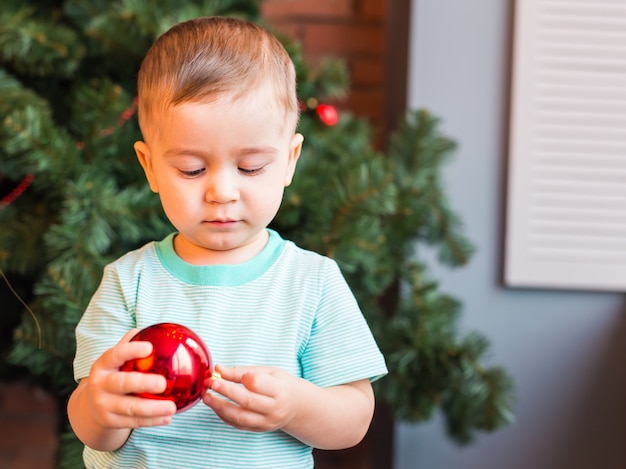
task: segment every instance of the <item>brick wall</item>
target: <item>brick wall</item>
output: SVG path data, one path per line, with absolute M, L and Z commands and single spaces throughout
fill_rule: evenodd
M 263 16 L 281 32 L 300 41 L 303 45 L 304 56 L 308 63 L 315 65 L 323 56 L 333 56 L 345 61 L 350 75 L 351 83 L 348 97 L 343 101 L 335 104 L 340 108 L 346 109 L 369 120 L 375 130 L 375 144 L 380 147 L 383 140 L 386 126 L 385 117 L 386 83 L 386 64 L 387 36 L 386 32 L 388 0 L 265 0 L 262 5 Z

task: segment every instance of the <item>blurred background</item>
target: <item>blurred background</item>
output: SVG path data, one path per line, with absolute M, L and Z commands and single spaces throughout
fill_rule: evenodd
M 463 230 L 476 248 L 469 263 L 455 270 L 437 261 L 437 252 L 424 245 L 418 251 L 440 289 L 454 296 L 463 306 L 458 326 L 461 333 L 476 331 L 488 337 L 491 346 L 484 364 L 503 366 L 515 382 L 514 423 L 492 432 L 479 432 L 471 442 L 463 446 L 449 437 L 444 413 L 436 409 L 428 420 L 416 424 L 393 416 L 387 405 L 381 405 L 367 439 L 354 450 L 317 454 L 319 468 L 424 469 L 622 469 L 626 464 L 626 373 L 624 364 L 626 336 L 625 307 L 622 292 L 609 292 L 506 287 L 503 283 L 506 219 L 507 178 L 515 6 L 514 0 L 412 0 L 266 0 L 259 3 L 262 16 L 279 31 L 301 43 L 304 60 L 316 65 L 329 55 L 345 60 L 350 82 L 346 97 L 328 100 L 340 111 L 364 117 L 372 128 L 371 139 L 374 149 L 383 150 L 407 110 L 423 109 L 440 118 L 442 131 L 456 141 L 456 151 L 441 173 L 448 201 L 463 221 Z M 0 466 L 10 468 L 55 468 L 64 401 L 46 390 L 45 383 L 15 373 L 0 382 Z M 15 301 L 7 290 L 1 290 L 0 311 Z M 15 324 L 3 325 L 2 340 L 9 343 Z M 617 0 L 611 3 L 626 16 L 626 2 Z M 13 188 L 2 187 L 2 195 L 13 194 Z

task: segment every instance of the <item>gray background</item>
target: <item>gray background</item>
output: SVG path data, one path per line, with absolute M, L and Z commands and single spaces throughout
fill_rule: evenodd
M 510 289 L 503 286 L 501 280 L 506 185 L 505 176 L 506 167 L 513 15 L 513 0 L 413 0 L 412 8 L 408 107 L 413 109 L 425 107 L 442 119 L 442 130 L 460 145 L 446 169 L 444 177 L 451 203 L 464 220 L 467 234 L 479 249 L 468 266 L 452 271 L 433 265 L 432 275 L 440 280 L 442 289 L 463 302 L 461 330 L 479 330 L 490 339 L 492 346 L 488 364 L 505 366 L 517 383 L 516 424 L 494 433 L 480 435 L 474 444 L 464 448 L 458 447 L 446 437 L 440 416 L 425 424 L 411 425 L 400 422 L 396 425 L 394 456 L 396 469 L 621 469 L 626 467 L 626 315 L 622 293 Z

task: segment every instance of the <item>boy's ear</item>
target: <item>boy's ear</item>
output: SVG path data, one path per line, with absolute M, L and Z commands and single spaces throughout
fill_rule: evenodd
M 146 143 L 142 141 L 137 141 L 134 145 L 134 149 L 141 165 L 144 171 L 149 184 L 150 188 L 153 192 L 158 193 L 158 188 L 154 174 L 152 165 L 152 161 L 151 157 L 150 150 Z
M 301 153 L 304 138 L 302 134 L 296 133 L 292 138 L 290 145 L 289 158 L 287 171 L 285 177 L 285 188 L 291 184 L 297 163 Z

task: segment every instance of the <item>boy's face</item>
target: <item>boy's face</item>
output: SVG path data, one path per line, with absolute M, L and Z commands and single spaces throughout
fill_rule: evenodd
M 137 142 L 134 147 L 152 190 L 158 193 L 166 215 L 179 232 L 175 240 L 175 250 L 185 260 L 192 263 L 239 263 L 251 258 L 262 249 L 267 239 L 266 228 L 277 212 L 282 200 L 284 189 L 291 182 L 303 140 L 300 134 L 293 134 L 281 113 L 271 110 L 271 92 L 258 91 L 234 101 L 226 97 L 211 103 L 187 103 L 169 107 L 164 114 L 153 117 L 148 124 L 146 142 Z

